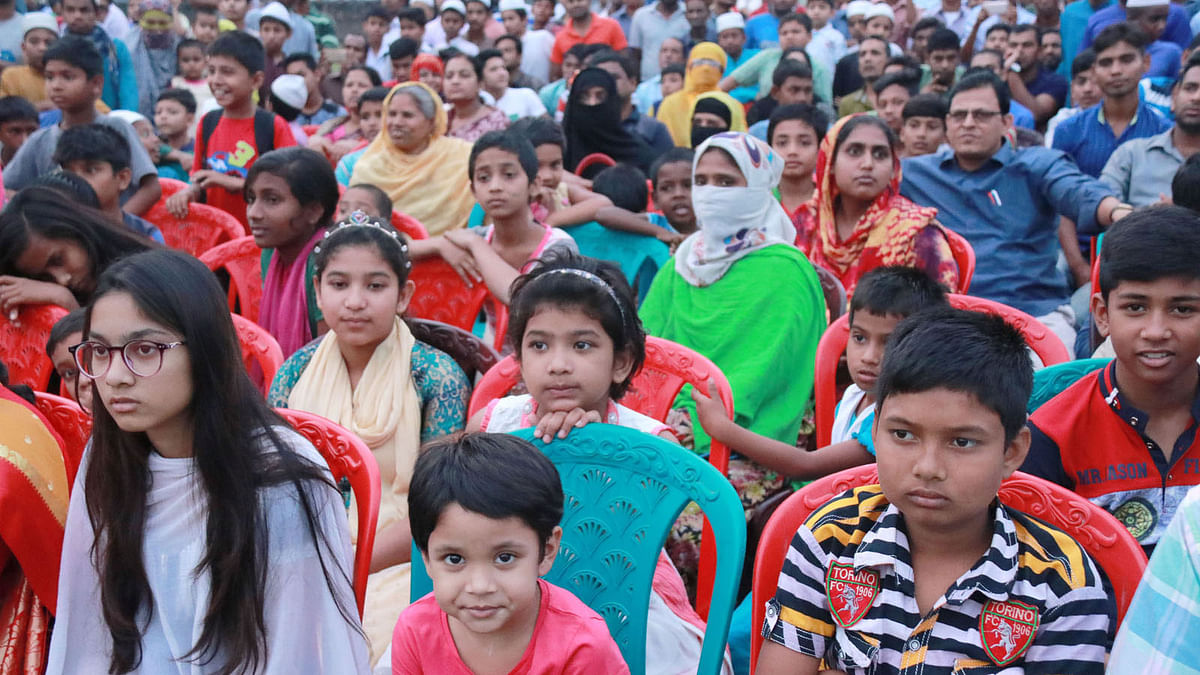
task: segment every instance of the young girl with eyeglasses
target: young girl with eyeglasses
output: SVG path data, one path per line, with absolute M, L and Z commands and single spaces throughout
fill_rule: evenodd
M 94 383 L 92 442 L 80 467 L 67 516 L 55 630 L 52 637 L 48 673 L 319 673 L 368 673 L 367 649 L 355 609 L 350 578 L 349 534 L 342 500 L 319 453 L 271 412 L 246 373 L 224 295 L 211 271 L 189 255 L 165 250 L 142 253 L 119 261 L 101 275 L 85 320 L 84 341 L 73 349 L 80 372 Z

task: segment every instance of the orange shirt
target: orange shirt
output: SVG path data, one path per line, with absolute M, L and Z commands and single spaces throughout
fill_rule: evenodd
M 628 45 L 627 41 L 619 23 L 615 20 L 592 13 L 590 26 L 586 33 L 581 35 L 574 29 L 574 19 L 568 19 L 566 26 L 557 35 L 554 42 L 551 55 L 551 61 L 556 64 L 561 64 L 566 51 L 577 44 L 605 44 L 617 51 L 625 49 Z

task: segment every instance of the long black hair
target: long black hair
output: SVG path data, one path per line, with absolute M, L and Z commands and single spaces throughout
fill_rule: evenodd
M 177 251 L 159 250 L 133 255 L 111 266 L 101 277 L 94 298 L 113 293 L 128 293 L 143 315 L 181 334 L 190 356 L 193 395 L 191 406 L 195 471 L 208 503 L 204 555 L 195 573 L 208 572 L 211 590 L 201 634 L 184 658 L 223 675 L 256 672 L 267 660 L 263 609 L 268 567 L 266 518 L 260 503 L 259 489 L 284 483 L 294 486 L 328 586 L 346 620 L 357 627 L 348 574 L 332 560 L 332 543 L 321 529 L 315 499 L 319 490 L 334 489 L 321 468 L 295 453 L 273 429 L 285 423 L 269 408 L 246 373 L 225 298 L 213 274 L 197 259 Z M 92 449 L 84 484 L 88 514 L 95 536 L 90 556 L 99 573 L 102 614 L 114 642 L 109 672 L 122 673 L 137 669 L 142 659 L 143 612 L 153 611 L 152 593 L 143 561 L 143 540 L 147 514 L 148 458 L 152 448 L 145 434 L 121 431 L 99 396 L 95 397 Z M 84 338 L 90 333 L 94 303 L 85 319 Z
M 17 260 L 23 255 L 33 235 L 49 239 L 70 240 L 80 245 L 87 254 L 91 267 L 91 280 L 96 280 L 104 269 L 117 260 L 125 256 L 157 247 L 155 243 L 122 228 L 112 225 L 104 214 L 75 201 L 62 190 L 47 186 L 36 186 L 24 189 L 13 198 L 0 213 L 0 275 L 24 276 L 16 267 Z M 81 304 L 85 304 L 89 295 L 73 290 Z

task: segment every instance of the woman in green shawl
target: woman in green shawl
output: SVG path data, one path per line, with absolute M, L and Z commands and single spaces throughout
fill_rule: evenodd
M 807 258 L 794 246 L 795 228 L 771 193 L 781 178 L 784 162 L 768 145 L 743 133 L 727 132 L 709 138 L 696 151 L 693 166 L 693 199 L 699 230 L 682 243 L 673 260 L 659 271 L 639 312 L 647 333 L 688 346 L 711 360 L 722 369 L 732 388 L 736 423 L 762 435 L 791 444 L 796 443 L 812 389 L 816 346 L 826 326 L 826 311 L 819 281 Z M 730 462 L 730 479 L 748 510 L 785 486 L 784 478 L 736 455 Z M 677 537 L 667 545 L 681 571 L 696 569 L 700 519 L 684 524 L 676 528 Z M 708 453 L 710 440 L 698 423 L 692 423 L 695 452 Z M 685 390 L 676 402 L 695 419 L 691 393 Z

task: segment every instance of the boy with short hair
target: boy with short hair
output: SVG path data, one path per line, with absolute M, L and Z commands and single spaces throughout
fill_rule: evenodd
M 5 187 L 10 190 L 19 190 L 30 184 L 35 178 L 55 169 L 53 154 L 64 129 L 95 123 L 109 125 L 123 135 L 132 153 L 130 165 L 132 172 L 131 182 L 121 199 L 125 211 L 137 215 L 145 212 L 161 197 L 161 189 L 153 162 L 142 146 L 139 137 L 130 125 L 122 120 L 98 113 L 95 106 L 104 85 L 103 62 L 99 53 L 88 39 L 69 34 L 56 42 L 44 54 L 47 91 L 51 98 L 61 102 L 61 121 L 33 133 L 5 167 L 3 178 Z
M 129 186 L 133 175 L 130 167 L 131 147 L 121 133 L 108 126 L 100 124 L 90 124 L 71 127 L 62 133 L 53 154 L 53 161 L 62 167 L 64 171 L 78 175 L 90 185 L 95 193 L 101 210 L 114 223 L 161 243 L 165 243 L 159 229 L 147 221 L 122 210 L 120 200 L 121 193 Z M 135 115 L 132 111 L 119 111 Z
M 812 22 L 812 36 L 810 44 L 814 47 L 813 51 L 822 62 L 823 68 L 831 73 L 839 60 L 847 53 L 846 37 L 829 22 L 834 13 L 832 0 L 815 0 L 808 3 L 805 10 Z
M 960 54 L 959 36 L 953 31 L 946 28 L 937 28 L 930 34 L 927 44 L 927 52 L 925 62 L 921 66 L 923 78 L 928 78 L 928 82 L 922 86 L 921 91 L 926 93 L 947 94 L 958 77 Z
M 157 129 L 160 142 L 158 148 L 156 165 L 160 176 L 181 180 L 186 182 L 190 180 L 187 169 L 193 165 L 194 141 L 192 134 L 195 121 L 196 101 L 191 92 L 185 89 L 172 88 L 162 92 L 156 101 L 154 123 Z
M 219 34 L 219 19 L 217 9 L 214 7 L 195 6 L 195 17 L 192 23 L 193 32 L 195 39 L 205 46 L 210 44 L 215 41 Z
M 767 122 L 767 143 L 784 159 L 785 167 L 775 193 L 788 216 L 795 222 L 800 211 L 810 201 L 815 189 L 814 174 L 820 145 L 826 133 L 829 117 L 811 104 L 799 103 L 781 106 L 773 112 Z
M 747 113 L 747 120 L 750 125 L 748 132 L 761 140 L 766 140 L 767 133 L 766 122 L 777 107 L 800 103 L 813 104 L 813 90 L 812 71 L 805 63 L 792 59 L 782 59 L 773 72 L 773 85 L 768 96 L 756 101 Z
M 229 213 L 246 225 L 246 204 L 243 193 L 245 176 L 258 157 L 274 149 L 295 145 L 295 141 L 286 121 L 274 114 L 258 108 L 253 101 L 253 93 L 262 86 L 265 52 L 259 41 L 242 31 L 229 31 L 221 35 L 209 48 L 209 85 L 222 109 L 211 111 L 202 118 L 197 128 L 190 187 L 171 196 L 166 203 L 167 209 L 179 218 L 187 217 L 189 202 L 202 200 Z
M 335 175 L 340 185 L 348 186 L 356 163 L 366 150 L 369 144 L 381 130 L 383 117 L 383 103 L 390 90 L 385 87 L 373 87 L 362 94 L 359 99 L 358 108 L 361 129 L 364 137 L 363 146 L 345 155 L 339 160 L 335 170 Z
M 80 377 L 77 365 L 70 347 L 83 341 L 83 333 L 85 326 L 86 308 L 77 308 L 58 320 L 50 331 L 45 349 L 67 394 L 89 413 L 91 412 L 92 396 L 92 381 L 86 377 Z
M 284 59 L 284 73 L 298 75 L 303 78 L 307 94 L 306 99 L 295 122 L 300 125 L 319 125 L 330 119 L 346 115 L 346 110 L 335 102 L 324 98 L 320 88 L 320 76 L 316 60 L 308 53 L 293 53 Z
M 898 72 L 886 73 L 873 83 L 875 93 L 875 108 L 879 116 L 898 137 L 903 125 L 903 107 L 918 93 L 919 79 L 917 71 L 910 69 L 905 69 Z
M 411 80 L 411 73 L 412 65 L 416 57 L 420 52 L 420 43 L 410 38 L 402 36 L 391 43 L 388 49 L 388 55 L 391 66 L 391 71 L 395 78 L 394 82 L 397 83 Z
M 59 39 L 58 28 L 54 16 L 41 12 L 29 12 L 22 17 L 23 38 L 21 45 L 24 65 L 7 66 L 0 75 L 0 96 L 20 96 L 33 103 L 39 112 L 49 110 L 54 107 L 46 93 L 43 56 L 48 47 Z
M 197 40 L 187 39 L 180 42 L 177 48 L 177 60 L 178 74 L 171 79 L 171 87 L 186 90 L 190 92 L 198 108 L 208 109 L 215 106 L 215 100 L 210 88 L 205 74 L 206 64 L 206 45 Z
M 387 221 L 391 220 L 393 209 L 393 204 L 390 197 L 380 188 L 372 184 L 358 183 L 346 189 L 338 202 L 336 218 L 340 221 L 355 211 L 361 211 L 372 217 Z
M 946 308 L 917 313 L 899 324 L 888 343 L 877 380 L 874 431 L 879 484 L 853 488 L 816 509 L 794 536 L 762 629 L 768 640 L 759 652 L 758 673 L 816 673 L 820 666 L 853 674 L 905 668 L 942 672 L 1008 668 L 1029 672 L 1102 673 L 1115 619 L 1115 608 L 1097 566 L 1079 544 L 1067 534 L 998 501 L 999 484 L 1019 467 L 1030 445 L 1024 410 L 1032 387 L 1032 368 L 1021 333 L 996 316 Z
M 363 32 L 366 38 L 367 46 L 367 51 L 364 64 L 375 69 L 384 82 L 391 80 L 393 75 L 387 47 L 382 41 L 389 28 L 391 19 L 387 11 L 381 7 L 376 6 L 371 8 L 363 22 Z
M 696 219 L 691 197 L 692 191 L 692 177 L 693 151 L 688 148 L 674 148 L 659 156 L 650 167 L 650 177 L 652 185 L 652 196 L 655 206 L 660 213 L 650 213 L 651 223 L 664 228 L 668 228 L 685 235 L 689 235 L 697 230 Z
M 391 669 L 399 675 L 429 672 L 582 672 L 626 674 L 630 671 L 601 617 L 569 592 L 539 578 L 550 571 L 560 546 L 563 494 L 557 470 L 547 457 L 528 442 L 508 434 L 468 434 L 430 447 L 417 459 L 409 489 L 409 516 L 413 537 L 433 584 L 433 592 L 404 609 L 393 633 Z M 477 606 L 503 606 L 497 611 L 474 611 Z
M 0 99 L 0 147 L 0 166 L 7 165 L 29 136 L 38 130 L 38 114 L 33 105 L 27 100 L 19 96 L 6 96 Z
M 1073 490 L 1114 514 L 1150 553 L 1189 488 L 1200 483 L 1200 438 L 1196 428 L 1200 418 L 1199 373 L 1196 363 L 1200 348 L 1200 215 L 1178 206 L 1141 208 L 1108 228 L 1100 253 L 1099 292 L 1091 298 L 1092 316 L 1101 333 L 1109 335 L 1116 358 L 1104 368 L 1086 376 L 1037 409 L 1030 418 L 1033 445 L 1022 469 Z
M 232 24 L 234 30 L 246 32 L 257 37 L 257 31 L 249 30 L 246 25 L 246 16 L 250 8 L 249 0 L 218 0 L 218 8 L 223 18 Z
M 264 7 L 259 20 L 258 35 L 265 53 L 264 65 L 262 69 L 264 75 L 262 84 L 259 90 L 260 101 L 268 101 L 271 85 L 276 77 L 285 73 L 284 62 L 285 56 L 284 45 L 293 33 L 292 19 L 288 10 L 279 1 L 274 1 Z
M 946 140 L 946 127 L 945 120 L 948 110 L 948 105 L 943 96 L 933 93 L 924 93 L 913 97 L 905 105 L 902 112 L 903 124 L 900 133 L 903 157 L 912 157 L 934 153 Z

